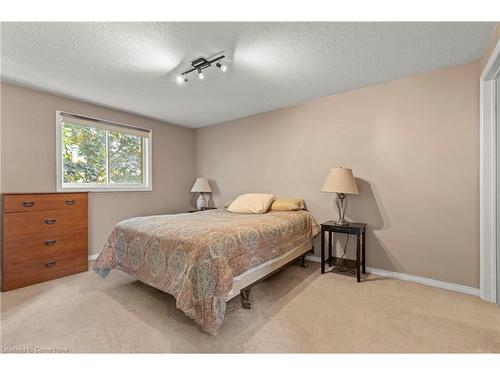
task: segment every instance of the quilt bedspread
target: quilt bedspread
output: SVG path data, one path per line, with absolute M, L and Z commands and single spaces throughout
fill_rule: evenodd
M 234 214 L 221 209 L 192 213 L 138 217 L 122 221 L 116 225 L 94 265 L 94 270 L 104 278 L 111 269 L 122 270 L 139 280 L 174 296 L 176 300 L 176 307 L 198 323 L 204 331 L 213 335 L 217 334 L 224 319 L 227 296 L 232 287 L 233 277 L 274 258 L 296 247 L 317 234 L 319 230 L 318 224 L 308 211 L 272 211 L 265 214 Z

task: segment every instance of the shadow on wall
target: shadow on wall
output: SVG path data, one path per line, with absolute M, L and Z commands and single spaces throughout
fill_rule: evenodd
M 404 271 L 399 263 L 392 255 L 390 251 L 380 238 L 380 235 L 391 228 L 391 222 L 385 210 L 380 196 L 374 184 L 360 178 L 356 178 L 356 182 L 359 191 L 359 195 L 350 195 L 347 210 L 347 214 L 350 220 L 357 222 L 363 222 L 367 224 L 366 240 L 367 252 L 367 265 L 376 268 L 392 271 L 396 271 L 400 272 Z M 350 256 L 355 254 L 355 248 L 353 245 L 349 250 Z
M 213 197 L 216 196 L 220 196 L 220 191 L 216 182 L 215 181 L 215 180 L 210 179 L 209 181 L 212 191 L 212 192 L 209 197 L 208 204 L 209 207 L 216 207 L 216 205 Z

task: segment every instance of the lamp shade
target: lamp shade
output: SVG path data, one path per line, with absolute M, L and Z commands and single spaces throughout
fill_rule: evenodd
M 347 168 L 337 167 L 339 168 L 332 168 L 329 173 L 321 189 L 322 192 L 331 192 L 349 194 L 359 194 L 357 186 L 351 169 Z
M 210 193 L 212 192 L 212 190 L 209 183 L 207 179 L 203 178 L 197 178 L 191 190 L 191 192 L 195 192 Z

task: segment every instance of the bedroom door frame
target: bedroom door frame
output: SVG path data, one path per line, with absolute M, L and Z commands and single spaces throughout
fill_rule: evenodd
M 500 253 L 500 166 L 499 158 L 500 154 L 500 107 L 499 103 L 500 95 L 500 40 L 496 46 L 480 76 L 480 298 L 492 302 L 500 303 L 500 271 Z

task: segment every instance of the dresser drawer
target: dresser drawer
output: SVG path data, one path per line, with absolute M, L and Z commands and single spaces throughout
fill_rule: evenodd
M 25 194 L 5 195 L 3 203 L 5 213 L 47 210 L 60 209 L 82 209 L 87 210 L 87 193 L 65 193 L 63 194 Z
M 10 263 L 24 261 L 38 257 L 56 257 L 67 256 L 65 257 L 77 256 L 88 257 L 88 236 L 86 228 L 77 228 L 73 230 L 59 230 L 42 233 L 27 234 L 22 236 L 13 236 L 7 235 L 4 239 L 4 263 Z
M 37 283 L 69 275 L 81 272 L 88 271 L 88 261 L 87 257 L 78 256 L 68 257 L 57 257 L 45 258 L 38 257 L 34 259 L 18 262 L 8 263 L 4 263 L 2 291 L 5 291 L 18 288 Z
M 4 234 L 11 237 L 33 233 L 44 233 L 54 231 L 66 231 L 78 228 L 86 229 L 88 225 L 87 210 L 81 209 L 62 209 L 60 210 L 26 212 L 14 212 L 4 214 Z

